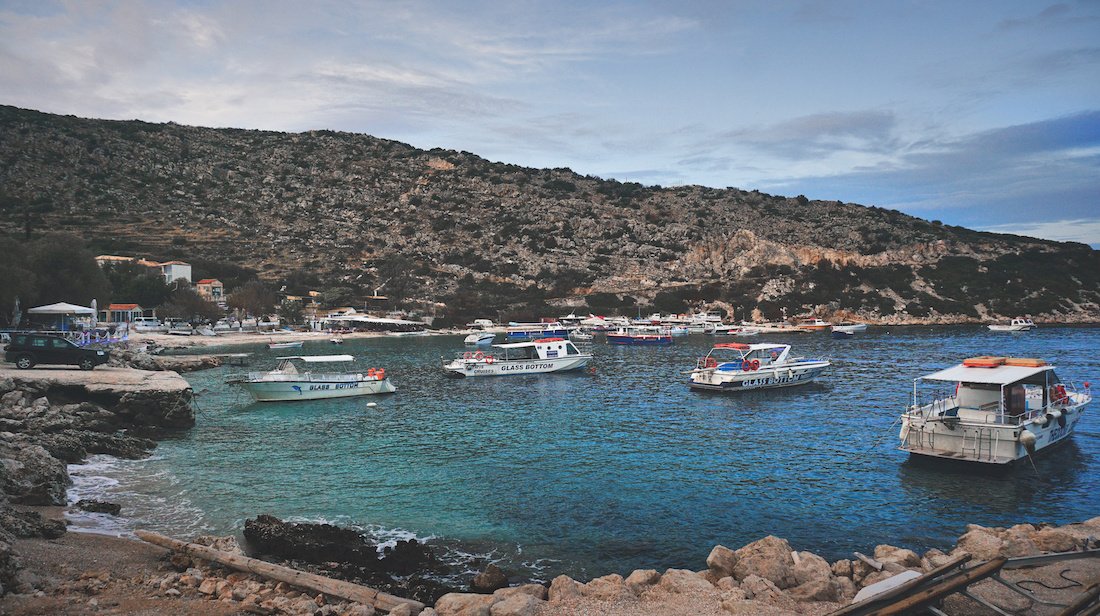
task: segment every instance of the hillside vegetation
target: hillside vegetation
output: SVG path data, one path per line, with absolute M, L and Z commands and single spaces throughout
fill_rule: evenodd
M 249 271 L 276 285 L 325 289 L 327 295 L 350 301 L 380 292 L 455 317 L 536 314 L 568 305 L 582 311 L 680 310 L 706 300 L 746 313 L 758 307 L 764 316 L 845 311 L 882 322 L 977 320 L 1028 314 L 1041 319 L 1100 321 L 1100 256 L 1087 246 L 978 232 L 924 220 L 882 208 L 698 186 L 660 188 L 579 175 L 567 169 L 535 169 L 488 161 L 468 152 L 423 149 L 366 135 L 324 131 L 289 133 L 83 119 L 0 106 L 0 231 L 13 239 L 55 230 L 82 236 L 98 252 L 181 259 L 208 264 L 209 273 Z

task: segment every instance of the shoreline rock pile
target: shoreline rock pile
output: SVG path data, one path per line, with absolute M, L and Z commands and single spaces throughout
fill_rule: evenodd
M 152 389 L 93 393 L 76 391 L 72 386 L 49 382 L 1 377 L 0 382 L 0 596 L 20 586 L 16 576 L 22 565 L 11 545 L 16 538 L 55 538 L 65 533 L 65 525 L 61 521 L 47 519 L 37 512 L 18 510 L 16 506 L 66 506 L 66 490 L 72 483 L 65 465 L 81 463 L 91 454 L 106 454 L 133 460 L 147 456 L 157 443 L 139 434 L 154 436 L 166 430 L 193 425 L 194 415 L 190 405 L 191 390 L 167 392 Z

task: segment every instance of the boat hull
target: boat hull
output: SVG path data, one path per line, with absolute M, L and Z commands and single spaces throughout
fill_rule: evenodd
M 932 458 L 998 466 L 1011 464 L 1037 454 L 1066 440 L 1071 436 L 1082 416 L 1087 400 L 1078 404 L 1059 409 L 1060 416 L 1056 418 L 1051 417 L 1042 422 L 1033 420 L 1018 424 L 993 424 L 945 420 L 941 418 L 928 419 L 903 414 L 899 449 L 908 452 L 912 458 Z M 1030 452 L 1020 441 L 1020 435 L 1024 429 L 1036 436 L 1035 444 Z
M 482 359 L 458 359 L 445 364 L 443 368 L 447 376 L 458 378 L 469 377 L 498 376 L 563 372 L 582 369 L 593 356 L 585 354 L 549 359 L 498 360 L 489 363 Z
M 672 336 L 641 336 L 619 335 L 609 333 L 607 336 L 607 343 L 617 345 L 644 346 L 660 346 L 673 344 Z
M 356 381 L 256 381 L 241 383 L 257 402 L 310 400 L 351 397 L 395 392 L 397 388 L 388 379 Z
M 690 388 L 700 390 L 730 392 L 786 387 L 809 383 L 824 371 L 830 364 L 824 360 L 783 365 L 748 372 L 739 370 L 718 368 L 698 370 L 694 371 L 689 381 Z

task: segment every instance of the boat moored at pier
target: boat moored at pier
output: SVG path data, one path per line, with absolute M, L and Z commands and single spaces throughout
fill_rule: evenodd
M 692 389 L 723 391 L 741 391 L 792 386 L 810 382 L 830 366 L 830 362 L 823 359 L 790 358 L 791 345 L 762 343 L 756 344 L 734 343 L 721 343 L 715 345 L 708 354 L 698 360 L 696 368 L 690 372 L 689 384 Z
M 495 345 L 487 352 L 478 351 L 474 352 L 466 351 L 451 361 L 444 360 L 442 367 L 446 375 L 458 378 L 465 377 L 547 373 L 568 371 L 583 368 L 592 358 L 592 354 L 580 352 L 571 341 L 561 338 L 545 338 L 537 341 L 499 344 Z
M 674 342 L 672 335 L 667 328 L 652 326 L 634 326 L 619 329 L 615 331 L 606 333 L 607 344 L 641 346 L 670 345 Z
M 1087 381 L 1081 391 L 1061 381 L 1051 365 L 1040 359 L 991 357 L 975 357 L 955 366 L 917 378 L 914 382 L 912 403 L 901 416 L 900 449 L 918 457 L 956 460 L 993 465 L 1005 465 L 1022 459 L 1067 439 L 1073 432 L 1092 396 Z M 922 390 L 922 386 L 942 388 L 940 392 Z
M 320 355 L 316 356 L 297 356 L 279 357 L 276 369 L 266 372 L 251 372 L 245 377 L 232 378 L 227 382 L 242 385 L 257 402 L 272 401 L 290 401 L 347 397 L 395 392 L 396 388 L 385 375 L 385 370 L 372 368 L 366 373 L 317 373 L 307 370 L 299 370 L 295 362 L 301 362 L 305 365 L 316 363 L 351 362 L 355 358 L 350 355 Z

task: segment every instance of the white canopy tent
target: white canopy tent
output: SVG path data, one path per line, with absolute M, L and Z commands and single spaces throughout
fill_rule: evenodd
M 80 306 L 63 302 L 59 302 L 53 304 L 32 308 L 26 311 L 31 314 L 73 315 L 95 315 L 95 308 Z

